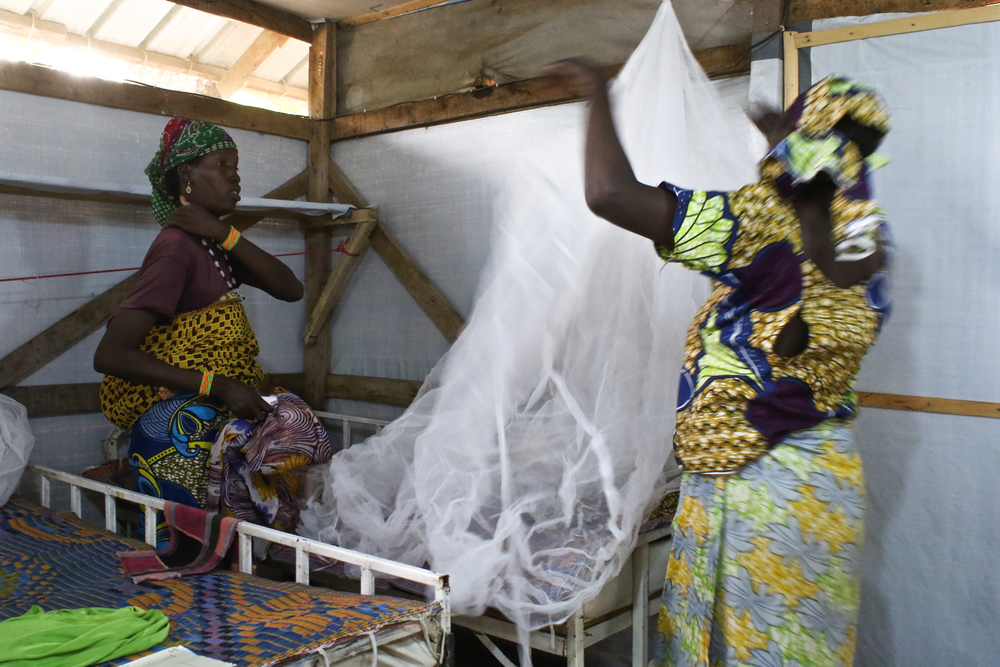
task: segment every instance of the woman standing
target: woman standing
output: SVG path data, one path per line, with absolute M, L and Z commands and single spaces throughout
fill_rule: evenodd
M 239 156 L 233 139 L 222 129 L 205 122 L 174 118 L 165 127 L 158 152 L 146 170 L 153 187 L 152 212 L 163 228 L 146 254 L 134 289 L 111 320 L 95 354 L 94 368 L 105 375 L 101 393 L 103 413 L 117 426 L 130 430 L 129 463 L 142 493 L 193 506 L 205 507 L 208 482 L 208 459 L 217 431 L 231 415 L 261 422 L 273 408 L 258 395 L 262 372 L 255 358 L 260 350 L 236 289 L 242 284 L 254 286 L 283 301 L 298 301 L 303 295 L 303 286 L 287 266 L 249 241 L 221 218 L 233 212 L 240 197 Z
M 705 274 L 714 288 L 689 330 L 679 392 L 674 450 L 684 472 L 659 620 L 666 665 L 831 666 L 852 664 L 859 590 L 857 567 L 863 532 L 864 493 L 861 462 L 849 428 L 857 406 L 852 384 L 865 354 L 876 339 L 888 306 L 884 294 L 887 236 L 885 224 L 870 195 L 868 173 L 875 165 L 874 150 L 888 130 L 888 114 L 876 93 L 860 84 L 833 76 L 806 91 L 783 116 L 770 114 L 758 123 L 773 148 L 761 164 L 761 181 L 731 193 L 687 190 L 665 183 L 656 188 L 637 181 L 615 133 L 604 78 L 588 67 L 569 60 L 552 71 L 591 99 L 585 170 L 587 203 L 593 212 L 615 224 L 652 240 L 659 256 Z

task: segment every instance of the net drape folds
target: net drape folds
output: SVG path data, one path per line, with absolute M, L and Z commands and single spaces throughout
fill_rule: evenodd
M 677 474 L 671 450 L 676 392 L 686 329 L 705 290 L 700 277 L 658 260 L 650 242 L 596 218 L 586 207 L 583 188 L 583 137 L 579 127 L 556 129 L 548 142 L 527 156 L 497 212 L 493 248 L 467 328 L 429 376 L 406 413 L 374 437 L 333 457 L 323 498 L 303 513 L 303 532 L 312 537 L 451 574 L 454 611 L 471 615 L 496 607 L 526 631 L 566 619 L 618 572 L 634 545 L 639 524 Z M 664 2 L 650 30 L 611 88 L 618 131 L 639 180 L 654 185 L 664 179 L 683 186 L 731 189 L 755 179 L 755 158 L 745 139 L 751 135 L 746 117 L 727 115 L 686 44 L 670 4 Z

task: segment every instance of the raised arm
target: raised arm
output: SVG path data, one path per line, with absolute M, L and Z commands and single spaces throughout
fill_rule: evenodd
M 239 281 L 260 289 L 280 300 L 291 302 L 300 300 L 303 295 L 303 286 L 288 266 L 257 246 L 244 236 L 239 241 L 230 252 L 231 257 L 235 260 L 232 264 L 234 275 Z M 179 207 L 172 214 L 166 226 L 175 226 L 194 236 L 213 240 L 221 245 L 230 234 L 230 226 L 201 206 L 190 204 Z
M 618 138 L 612 118 L 605 77 L 596 70 L 576 60 L 563 60 L 551 66 L 548 71 L 580 94 L 590 99 L 590 114 L 587 129 L 585 155 L 585 190 L 588 207 L 597 215 L 622 228 L 650 239 L 669 248 L 673 246 L 673 219 L 677 204 L 676 196 L 671 192 L 638 182 Z
M 156 315 L 140 309 L 121 308 L 110 322 L 95 354 L 94 369 L 103 374 L 115 376 L 136 384 L 167 388 L 178 392 L 195 393 L 199 391 L 202 375 L 198 370 L 178 368 L 160 360 L 140 348 L 156 322 Z M 212 384 L 211 395 L 220 399 L 237 417 L 261 421 L 274 409 L 261 398 L 257 390 L 238 380 L 216 374 Z

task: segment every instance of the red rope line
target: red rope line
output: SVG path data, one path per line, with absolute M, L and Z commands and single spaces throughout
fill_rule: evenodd
M 22 277 L 6 278 L 0 279 L 0 283 L 19 281 L 25 281 L 52 278 L 70 277 L 101 274 L 139 270 L 141 267 L 124 268 L 88 271 L 56 274 L 52 274 Z M 284 257 L 317 254 L 326 253 L 339 252 L 352 257 L 358 257 L 360 253 L 351 253 L 346 250 L 346 239 L 335 248 L 327 250 L 319 250 L 291 253 L 287 253 L 272 255 L 275 257 Z

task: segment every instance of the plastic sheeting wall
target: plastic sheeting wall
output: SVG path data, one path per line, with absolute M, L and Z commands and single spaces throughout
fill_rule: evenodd
M 143 170 L 155 153 L 166 118 L 10 92 L 0 91 L 0 171 L 137 184 L 147 182 Z M 0 199 L 0 278 L 75 272 L 139 266 L 158 229 L 148 206 L 117 205 L 4 195 Z M 0 283 L 0 357 L 5 355 L 125 277 L 127 272 L 86 276 Z M 32 460 L 74 472 L 101 462 L 99 442 L 112 428 L 101 414 L 31 420 L 37 440 Z M 254 289 L 244 287 L 247 309 L 263 348 L 260 360 L 266 372 L 302 371 L 302 346 L 300 333 L 305 319 L 304 305 L 281 303 Z M 306 143 L 234 129 L 232 135 L 240 148 L 242 184 L 247 196 L 260 196 L 306 168 Z M 104 327 L 21 384 L 97 382 L 101 378 L 92 368 L 93 354 Z M 249 238 L 272 252 L 302 252 L 305 243 L 298 227 L 285 223 L 264 222 L 249 232 Z M 287 259 L 300 278 L 305 273 L 302 256 Z
M 475 299 L 479 275 L 488 257 L 495 204 L 511 173 L 517 170 L 523 153 L 557 127 L 579 126 L 582 142 L 585 107 L 581 104 L 568 104 L 342 142 L 334 145 L 333 157 L 373 206 L 380 207 L 380 217 L 464 317 L 470 314 Z M 448 343 L 375 254 L 368 252 L 334 316 L 332 372 L 337 373 L 422 380 L 446 350 Z M 389 420 L 401 414 L 402 408 L 331 400 L 331 410 Z M 727 105 L 744 109 L 747 100 L 749 76 L 719 81 L 716 88 Z
M 992 23 L 812 48 L 811 61 L 814 81 L 836 71 L 866 81 L 882 92 L 893 115 L 893 128 L 883 147 L 894 161 L 875 175 L 876 197 L 888 213 L 899 250 L 894 280 L 895 312 L 865 363 L 858 385 L 861 390 L 1000 403 L 1000 356 L 996 355 L 997 300 L 1000 289 L 1000 87 L 995 70 L 1000 58 L 1000 24 Z M 996 493 L 1000 458 L 1000 439 L 996 420 L 870 409 L 862 412 L 857 431 L 865 465 L 869 504 L 861 612 L 856 664 L 866 667 L 964 665 L 997 665 L 1000 659 L 1000 572 L 996 564 L 1000 546 L 1000 494 Z M 816 22 L 815 29 L 857 24 L 857 18 Z M 893 17 L 868 17 L 865 22 Z

